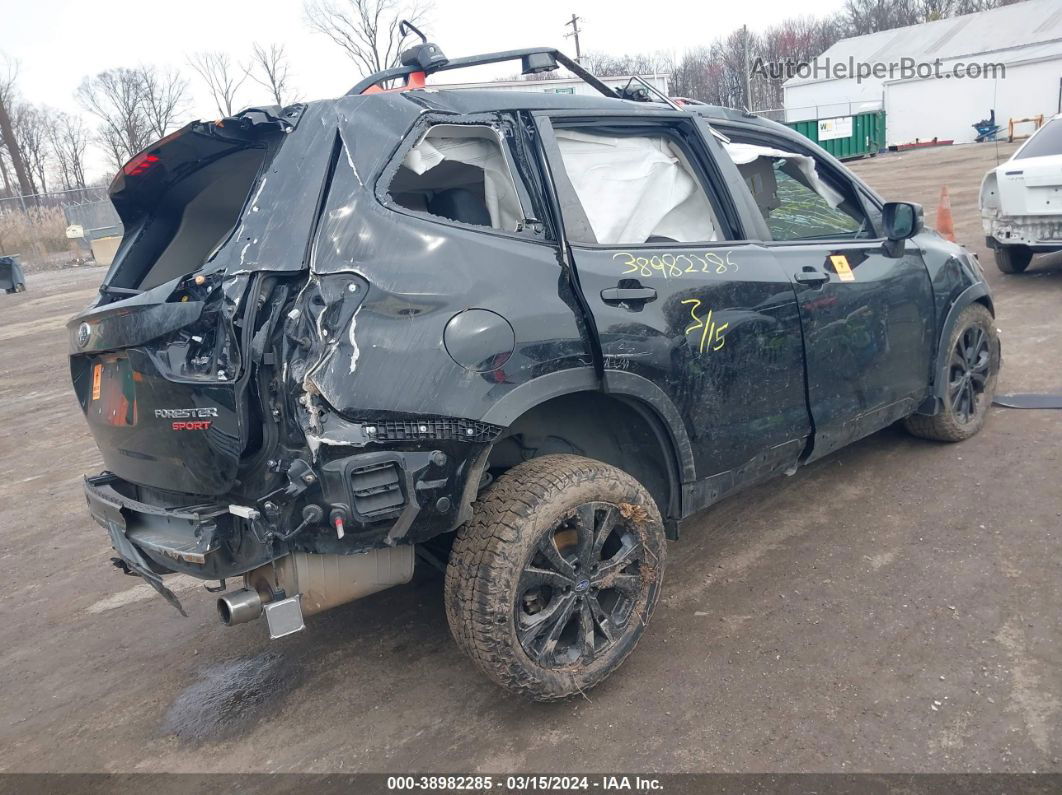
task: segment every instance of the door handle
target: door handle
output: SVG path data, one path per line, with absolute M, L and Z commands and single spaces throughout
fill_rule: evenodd
M 798 283 L 813 286 L 824 284 L 830 280 L 829 274 L 825 272 L 809 266 L 805 266 L 803 270 L 795 274 L 793 278 Z
M 606 288 L 601 291 L 601 297 L 604 302 L 610 304 L 615 304 L 627 302 L 647 302 L 657 299 L 657 291 L 653 288 L 639 287 L 620 287 Z

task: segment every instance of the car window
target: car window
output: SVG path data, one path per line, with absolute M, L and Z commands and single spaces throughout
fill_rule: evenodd
M 396 204 L 407 209 L 462 223 L 512 232 L 518 231 L 525 216 L 499 134 L 491 126 L 440 124 L 432 127 L 406 155 L 388 187 L 388 193 Z
M 556 138 L 565 171 L 589 225 L 569 224 L 569 239 L 573 242 L 619 245 L 680 242 L 706 242 L 720 239 L 719 227 L 710 202 L 683 146 L 669 134 L 629 134 L 582 129 L 557 129 Z
M 763 154 L 743 163 L 735 161 L 767 224 L 774 241 L 789 241 L 821 238 L 868 237 L 870 226 L 860 205 L 823 180 L 812 158 L 800 155 L 782 156 L 774 154 Z
M 1062 119 L 1054 119 L 1034 134 L 1032 138 L 1013 156 L 1014 160 L 1051 155 L 1062 154 Z

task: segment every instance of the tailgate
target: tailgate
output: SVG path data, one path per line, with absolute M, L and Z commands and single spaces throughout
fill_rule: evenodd
M 232 486 L 246 440 L 243 416 L 238 409 L 244 381 L 235 379 L 241 368 L 239 345 L 228 308 L 234 304 L 232 296 L 246 289 L 247 276 L 222 286 L 197 286 L 202 300 L 179 300 L 188 296 L 181 288 L 161 287 L 129 300 L 85 312 L 68 323 L 71 340 L 71 373 L 75 391 L 108 469 L 126 480 L 163 489 L 205 495 L 221 495 Z

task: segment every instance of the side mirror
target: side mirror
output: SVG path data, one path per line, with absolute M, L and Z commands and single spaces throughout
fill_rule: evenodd
M 889 202 L 882 207 L 882 220 L 886 241 L 884 248 L 887 256 L 894 257 L 902 256 L 904 252 L 904 241 L 916 235 L 923 230 L 923 208 L 919 204 L 907 202 Z

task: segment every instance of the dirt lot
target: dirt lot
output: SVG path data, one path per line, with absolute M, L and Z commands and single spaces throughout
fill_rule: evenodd
M 91 297 L 101 270 L 40 274 L 22 296 L 0 296 L 0 694 L 0 771 L 602 771 L 1037 771 L 1062 769 L 1062 491 L 1059 487 L 1062 412 L 994 410 L 982 435 L 958 446 L 931 444 L 890 429 L 788 477 L 708 510 L 671 549 L 665 596 L 639 648 L 620 671 L 587 697 L 549 705 L 531 705 L 495 689 L 461 657 L 448 636 L 438 575 L 422 571 L 412 584 L 321 615 L 301 634 L 271 644 L 260 623 L 225 629 L 216 622 L 212 598 L 191 580 L 176 582 L 191 617 L 184 620 L 144 585 L 112 568 L 105 534 L 87 518 L 80 476 L 101 466 L 67 382 L 63 323 Z M 1038 261 L 1025 276 L 1001 276 L 983 247 L 975 206 L 979 179 L 996 154 L 984 145 L 878 157 L 855 165 L 885 196 L 923 201 L 930 223 L 941 183 L 949 185 L 960 238 L 980 252 L 993 282 L 1005 354 L 1001 391 L 1062 390 L 1062 260 Z

